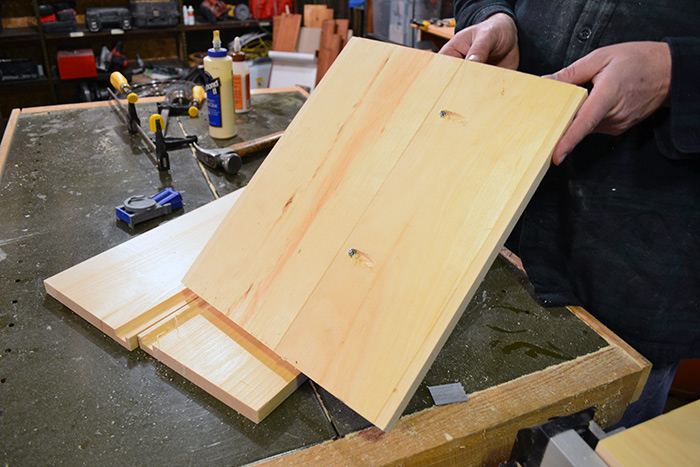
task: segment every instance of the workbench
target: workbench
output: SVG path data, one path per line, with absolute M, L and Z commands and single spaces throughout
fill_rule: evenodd
M 497 259 L 395 428 L 387 433 L 375 428 L 311 380 L 306 382 L 261 423 L 254 424 L 141 350 L 128 351 L 45 293 L 42 280 L 247 184 L 264 157 L 263 153 L 244 159 L 242 171 L 233 176 L 201 166 L 188 148 L 170 151 L 171 173 L 157 172 L 142 140 L 128 134 L 123 116 L 109 102 L 25 109 L 13 111 L 0 147 L 0 384 L 0 462 L 11 465 L 35 465 L 44 463 L 149 465 L 214 464 L 238 465 L 261 461 L 267 465 L 420 464 L 497 465 L 507 459 L 517 430 L 591 406 L 598 406 L 597 421 L 604 427 L 618 420 L 627 404 L 638 396 L 649 370 L 648 362 L 579 307 L 545 309 L 535 300 L 526 277 L 506 251 Z M 222 147 L 284 129 L 305 101 L 304 92 L 297 88 L 253 93 L 253 112 L 237 117 L 239 135 L 228 142 L 209 139 L 205 108 L 200 118 L 170 117 L 168 136 L 196 133 L 204 147 Z M 183 194 L 184 209 L 130 228 L 115 217 L 114 208 L 130 195 L 155 193 L 168 186 Z M 460 382 L 470 399 L 465 402 L 435 406 L 427 387 Z M 136 105 L 143 122 L 156 109 L 155 101 L 145 100 Z

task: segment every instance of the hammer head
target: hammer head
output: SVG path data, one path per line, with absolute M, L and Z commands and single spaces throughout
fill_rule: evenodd
M 195 143 L 193 143 L 195 150 L 195 154 L 200 161 L 209 167 L 214 168 L 223 168 L 227 173 L 234 174 L 238 172 L 242 165 L 242 161 L 239 155 L 227 148 L 204 149 Z

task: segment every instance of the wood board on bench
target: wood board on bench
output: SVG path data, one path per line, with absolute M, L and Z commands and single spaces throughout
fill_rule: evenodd
M 239 190 L 171 221 L 100 254 L 45 280 L 44 284 L 48 293 L 131 351 L 138 346 L 243 415 L 257 423 L 274 409 L 305 380 L 304 376 L 240 328 L 223 317 L 182 285 L 181 278 L 227 212 L 239 197 Z
M 353 38 L 292 123 L 184 278 L 183 283 L 238 325 L 378 427 L 391 429 L 452 329 L 549 164 L 552 149 L 587 94 L 581 88 L 494 67 L 382 43 Z

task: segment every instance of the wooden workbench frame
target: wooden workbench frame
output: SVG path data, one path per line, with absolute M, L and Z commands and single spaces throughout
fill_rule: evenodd
M 321 463 L 325 465 L 451 465 L 468 466 L 499 465 L 507 460 L 518 430 L 539 424 L 552 417 L 571 414 L 592 406 L 597 407 L 596 420 L 603 428 L 618 421 L 628 403 L 638 399 L 651 367 L 648 361 L 579 306 L 567 308 L 604 338 L 610 345 L 595 352 L 491 388 L 471 394 L 467 402 L 434 407 L 401 418 L 393 430 L 386 433 L 374 427 L 326 443 L 255 464 L 269 466 L 303 466 Z M 582 386 L 589 388 L 581 393 Z

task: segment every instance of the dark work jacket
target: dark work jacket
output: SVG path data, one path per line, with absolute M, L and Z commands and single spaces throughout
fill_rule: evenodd
M 700 0 L 585 1 L 581 0 L 470 1 L 455 0 L 457 31 L 501 11 L 513 17 L 518 27 L 521 71 L 539 75 L 555 72 L 600 47 L 628 41 L 666 41 L 671 48 L 672 60 L 671 108 L 664 108 L 620 136 L 588 135 L 559 167 L 551 167 L 526 209 L 507 244 L 519 254 L 540 299 L 546 305 L 581 305 L 653 362 L 663 362 L 700 356 Z

